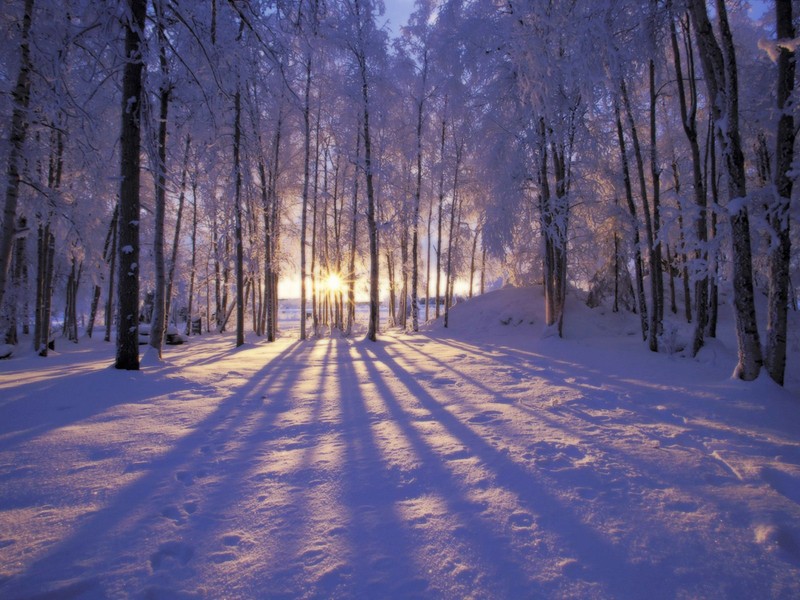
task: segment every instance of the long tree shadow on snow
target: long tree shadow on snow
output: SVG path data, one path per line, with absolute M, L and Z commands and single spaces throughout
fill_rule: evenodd
M 243 385 L 221 401 L 211 413 L 200 420 L 189 434 L 177 440 L 168 451 L 145 466 L 137 467 L 143 474 L 124 488 L 116 491 L 106 506 L 85 516 L 80 525 L 66 537 L 52 546 L 23 572 L 0 583 L 0 595 L 12 598 L 43 594 L 68 597 L 74 593 L 88 593 L 93 597 L 104 597 L 111 582 L 120 590 L 140 590 L 143 582 L 115 580 L 115 570 L 129 561 L 141 562 L 133 577 L 141 577 L 143 572 L 151 571 L 154 577 L 150 597 L 180 597 L 179 593 L 169 594 L 170 578 L 163 567 L 188 562 L 194 555 L 192 531 L 176 531 L 176 539 L 162 540 L 164 520 L 172 516 L 170 509 L 181 500 L 179 492 L 209 473 L 208 454 L 210 437 L 216 436 L 216 443 L 234 440 L 242 423 L 269 411 L 262 400 L 261 392 L 269 389 L 270 385 L 285 375 L 282 365 L 283 361 L 291 361 L 308 349 L 296 342 L 271 359 Z M 115 538 L 132 540 L 131 548 L 115 548 Z M 234 479 L 242 473 L 233 467 L 230 477 Z M 87 563 L 96 563 L 85 577 Z M 163 382 L 159 382 L 157 393 L 163 393 Z M 224 510 L 222 500 L 218 499 L 217 509 Z M 198 507 L 185 504 L 193 513 Z M 284 381 L 285 387 L 291 387 L 293 381 Z M 159 541 L 156 547 L 151 546 L 153 539 Z
M 412 598 L 424 595 L 429 585 L 420 557 L 415 556 L 413 542 L 397 511 L 398 489 L 397 481 L 383 459 L 373 427 L 375 416 L 367 409 L 366 398 L 363 392 L 364 373 L 357 373 L 354 364 L 355 359 L 350 349 L 357 346 L 340 340 L 339 351 L 344 346 L 349 355 L 339 360 L 341 416 L 346 447 L 343 468 L 343 501 L 349 511 L 347 529 L 353 574 L 349 598 Z
M 580 570 L 571 576 L 594 585 L 607 585 L 611 588 L 604 591 L 614 597 L 634 597 L 651 582 L 660 579 L 663 574 L 651 565 L 630 563 L 623 548 L 617 547 L 600 533 L 583 523 L 571 509 L 545 489 L 543 482 L 537 481 L 534 474 L 515 462 L 451 413 L 398 363 L 395 356 L 380 344 L 362 347 L 362 357 L 367 364 L 380 363 L 388 367 L 392 374 L 447 432 L 477 457 L 482 465 L 490 471 L 495 482 L 516 496 L 519 509 L 523 514 L 539 515 L 543 527 L 562 547 L 559 552 L 576 558 Z M 478 551 L 487 540 L 492 541 L 492 554 L 499 559 L 499 567 L 512 595 L 530 596 L 559 590 L 536 589 L 523 572 L 525 561 L 536 560 L 535 556 L 516 556 L 508 535 L 497 533 L 506 529 L 506 524 L 485 522 L 470 513 L 470 506 L 456 507 L 473 535 L 470 543 Z M 428 474 L 428 478 L 445 495 L 465 495 L 465 485 L 455 480 L 438 453 L 417 432 L 410 417 L 396 400 L 376 368 L 372 367 L 371 372 L 392 415 L 410 439 L 414 440 Z
M 551 405 L 547 398 L 536 399 L 530 405 L 514 400 L 511 410 L 523 412 L 544 424 L 552 432 L 551 439 L 559 439 L 562 432 L 588 450 L 599 468 L 561 469 L 547 475 L 560 489 L 571 490 L 572 496 L 595 498 L 599 490 L 604 495 L 602 502 L 612 517 L 630 510 L 643 512 L 637 521 L 644 531 L 631 527 L 625 535 L 630 539 L 648 539 L 648 561 L 655 571 L 666 556 L 675 557 L 676 567 L 662 571 L 660 579 L 668 578 L 668 585 L 658 587 L 668 598 L 686 589 L 699 590 L 709 577 L 730 594 L 753 584 L 752 575 L 737 564 L 732 547 L 721 546 L 712 523 L 704 538 L 692 531 L 673 530 L 667 521 L 670 510 L 693 512 L 709 506 L 717 507 L 719 519 L 743 509 L 730 494 L 729 486 L 740 484 L 738 474 L 704 443 L 710 439 L 737 447 L 755 446 L 764 457 L 777 454 L 797 455 L 791 444 L 766 442 L 758 429 L 746 433 L 713 422 L 714 407 L 704 406 L 708 399 L 697 393 L 697 405 L 686 401 L 686 393 L 695 393 L 682 386 L 676 386 L 674 377 L 661 383 L 601 372 L 589 366 L 525 350 L 492 344 L 477 346 L 453 339 L 435 339 L 440 343 L 471 356 L 481 356 L 481 368 L 502 369 L 513 380 L 570 389 L 578 392 L 575 399 Z M 647 526 L 651 515 L 641 503 L 642 494 L 650 490 L 658 497 L 658 490 L 677 487 L 679 501 L 669 500 L 665 506 L 667 514 L 660 514 L 652 523 L 652 531 Z M 405 346 L 418 351 L 440 368 L 484 391 L 491 389 L 459 369 L 458 365 L 443 360 L 403 340 L 397 341 Z M 533 440 L 538 452 L 560 452 L 563 445 Z M 694 463 L 684 463 L 681 469 L 670 458 L 674 448 L 678 448 L 676 460 L 682 460 L 682 453 L 694 453 Z M 728 399 L 716 398 L 722 410 L 731 412 Z M 704 561 L 696 561 L 697 545 L 704 545 Z M 747 410 L 739 407 L 732 410 L 740 412 L 743 426 L 747 421 Z M 688 409 L 698 417 L 697 421 L 680 416 Z M 762 573 L 764 589 L 768 588 L 769 572 Z M 565 451 L 585 452 L 572 444 Z M 632 435 L 640 440 L 640 444 L 629 445 Z M 594 437 L 598 431 L 607 431 L 600 439 Z

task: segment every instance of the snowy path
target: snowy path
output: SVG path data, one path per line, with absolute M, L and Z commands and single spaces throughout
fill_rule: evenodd
M 562 343 L 546 355 L 533 349 L 434 337 L 391 334 L 378 344 L 340 339 L 253 345 L 235 352 L 218 340 L 193 341 L 191 350 L 169 349 L 167 365 L 125 374 L 107 368 L 107 348 L 53 358 L 47 371 L 0 370 L 0 598 L 60 597 L 65 598 L 783 598 L 800 597 L 800 451 L 797 412 L 788 420 L 765 420 L 756 405 L 731 399 L 728 387 L 678 385 L 692 364 L 638 378 L 602 371 L 608 361 L 573 363 Z M 725 422 L 713 420 L 724 409 Z

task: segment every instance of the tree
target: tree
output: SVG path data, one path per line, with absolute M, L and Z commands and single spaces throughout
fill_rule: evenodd
M 786 359 L 787 327 L 787 309 L 789 302 L 789 271 L 791 255 L 790 213 L 793 179 L 791 172 L 794 156 L 794 146 L 796 133 L 793 115 L 789 108 L 790 99 L 794 89 L 796 63 L 792 6 L 791 0 L 775 0 L 778 55 L 777 105 L 779 113 L 776 140 L 776 165 L 774 177 L 775 198 L 770 208 L 769 221 L 774 238 L 769 251 L 769 267 L 770 271 L 767 334 L 765 354 L 765 366 L 771 378 L 781 386 L 784 382 Z
M 17 205 L 19 196 L 22 153 L 29 125 L 28 107 L 30 100 L 31 75 L 32 69 L 30 50 L 30 34 L 33 16 L 34 0 L 25 0 L 22 22 L 22 29 L 20 41 L 20 64 L 15 87 L 12 93 L 13 105 L 13 112 L 11 120 L 10 145 L 6 168 L 6 185 L 2 227 L 0 234 L 0 310 L 2 310 L 10 269 L 17 216 Z
M 356 63 L 357 80 L 360 91 L 360 111 L 364 157 L 363 168 L 366 185 L 367 205 L 367 227 L 369 238 L 369 255 L 370 259 L 369 278 L 369 313 L 367 339 L 376 342 L 379 329 L 379 263 L 378 232 L 376 216 L 376 201 L 373 156 L 373 142 L 370 122 L 371 112 L 370 93 L 371 95 L 370 53 L 376 50 L 370 46 L 376 43 L 376 35 L 373 8 L 369 0 L 348 0 L 348 17 L 351 21 L 350 37 L 346 41 L 347 47 Z
M 165 248 L 165 222 L 167 175 L 167 125 L 172 86 L 170 82 L 169 66 L 166 50 L 167 46 L 165 17 L 163 0 L 154 0 L 156 19 L 156 34 L 158 42 L 158 59 L 160 71 L 158 131 L 157 144 L 157 155 L 155 159 L 155 221 L 153 246 L 155 267 L 154 308 L 150 325 L 149 344 L 160 360 L 162 356 L 162 348 L 168 317 L 166 313 L 168 303 L 167 294 Z
M 143 54 L 145 17 L 148 0 L 128 0 L 126 4 L 125 35 L 125 64 L 123 74 L 120 149 L 121 153 L 119 198 L 120 214 L 118 238 L 118 253 L 119 271 L 117 293 L 118 298 L 117 315 L 117 335 L 115 369 L 139 370 L 138 335 L 139 269 L 140 241 L 139 237 L 140 207 L 140 151 L 141 109 L 143 97 L 142 75 L 144 64 Z
M 708 324 L 709 281 L 707 264 L 708 256 L 707 242 L 708 238 L 707 209 L 707 201 L 697 124 L 698 97 L 692 48 L 688 34 L 688 20 L 681 20 L 682 29 L 685 35 L 685 43 L 687 58 L 687 75 L 684 79 L 680 48 L 674 16 L 670 14 L 669 22 L 670 28 L 670 35 L 678 92 L 679 105 L 683 129 L 690 146 L 692 160 L 694 196 L 697 208 L 695 224 L 698 245 L 695 257 L 703 266 L 702 275 L 695 284 L 695 326 L 691 354 L 696 355 L 704 344 L 705 331 Z M 671 1 L 667 7 L 671 12 Z
M 763 363 L 762 352 L 755 312 L 751 242 L 746 179 L 739 123 L 739 93 L 735 46 L 728 19 L 727 7 L 724 0 L 716 0 L 716 8 L 720 34 L 716 34 L 709 19 L 705 0 L 689 0 L 689 7 L 703 69 L 717 135 L 723 151 L 723 158 L 726 170 L 729 199 L 728 209 L 732 233 L 734 308 L 738 349 L 738 363 L 734 371 L 736 377 L 749 381 L 757 378 Z

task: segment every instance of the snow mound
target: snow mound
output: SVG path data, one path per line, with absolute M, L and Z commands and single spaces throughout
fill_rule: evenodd
M 544 317 L 541 288 L 517 288 L 510 285 L 500 289 L 456 303 L 449 311 L 447 328 L 453 333 L 465 333 L 478 334 L 495 333 L 502 334 L 505 330 L 519 328 L 529 331 L 536 331 L 530 326 L 544 327 Z M 444 315 L 422 327 L 429 332 L 446 330 L 444 326 Z
M 536 339 L 553 337 L 553 330 L 545 326 L 544 293 L 542 286 L 518 288 L 510 285 L 460 302 L 451 308 L 446 329 L 443 316 L 425 325 L 423 329 L 428 332 L 472 339 L 517 336 Z M 626 312 L 614 313 L 604 307 L 590 308 L 572 291 L 568 294 L 564 325 L 564 337 L 568 339 L 581 339 L 613 335 L 632 336 L 640 334 L 637 316 Z

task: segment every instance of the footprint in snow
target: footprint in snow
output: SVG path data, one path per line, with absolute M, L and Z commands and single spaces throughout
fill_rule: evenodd
M 151 567 L 153 571 L 168 569 L 174 566 L 184 566 L 193 558 L 194 551 L 191 547 L 184 543 L 179 541 L 171 541 L 161 544 L 156 552 L 151 555 L 150 560 Z
M 193 484 L 193 478 L 191 474 L 187 471 L 180 471 L 175 474 L 175 479 L 183 483 L 188 486 Z
M 325 554 L 322 550 L 316 549 L 305 551 L 300 557 L 300 561 L 301 560 L 305 566 L 314 566 L 321 563 L 325 558 Z
M 173 521 L 177 524 L 183 523 L 184 516 L 179 507 L 172 505 L 166 507 L 161 510 L 161 516 L 165 518 Z
M 494 421 L 503 414 L 499 411 L 486 411 L 468 419 L 468 422 L 475 424 L 485 424 Z
M 210 561 L 216 564 L 221 564 L 226 562 L 230 562 L 235 561 L 237 557 L 235 553 L 231 552 L 220 552 L 216 553 L 209 554 Z

